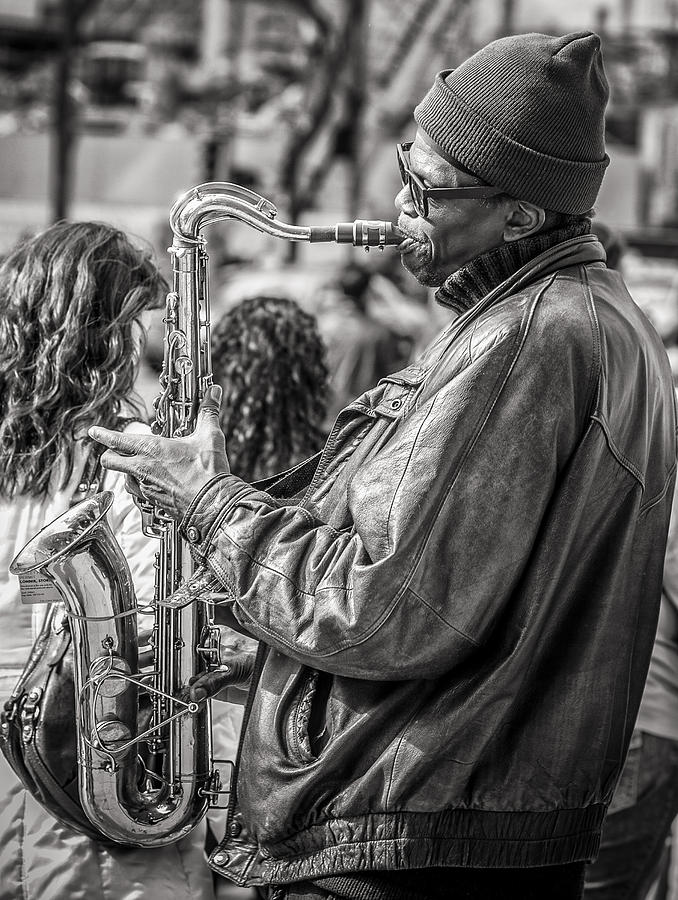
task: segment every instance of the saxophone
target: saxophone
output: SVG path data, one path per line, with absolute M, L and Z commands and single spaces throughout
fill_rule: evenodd
M 187 835 L 226 790 L 211 751 L 210 702 L 190 702 L 186 689 L 191 677 L 219 666 L 219 633 L 209 599 L 176 608 L 167 600 L 192 573 L 191 559 L 176 523 L 151 503 L 140 505 L 143 533 L 158 540 L 152 638 L 154 662 L 151 671 L 139 671 L 136 599 L 129 567 L 105 517 L 114 496 L 106 490 L 78 503 L 36 535 L 14 559 L 9 570 L 20 578 L 22 594 L 27 602 L 62 602 L 72 630 L 76 700 L 79 790 L 82 807 L 93 825 L 109 840 L 132 846 L 151 847 L 166 845 Z M 272 236 L 295 241 L 347 243 L 368 248 L 399 244 L 402 237 L 390 222 L 361 220 L 325 226 L 296 226 L 277 221 L 277 207 L 255 192 L 231 183 L 203 183 L 179 197 L 171 210 L 173 285 L 166 299 L 164 353 L 153 431 L 169 438 L 187 435 L 195 428 L 198 407 L 212 381 L 207 253 L 202 229 L 219 220 L 234 219 Z

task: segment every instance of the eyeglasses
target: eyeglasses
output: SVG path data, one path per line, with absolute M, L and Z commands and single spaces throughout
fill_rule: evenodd
M 429 198 L 452 198 L 461 200 L 483 198 L 504 193 L 502 189 L 491 186 L 482 185 L 462 187 L 449 187 L 427 188 L 418 176 L 409 169 L 409 152 L 414 142 L 405 142 L 396 145 L 398 162 L 402 184 L 409 188 L 415 210 L 423 219 L 429 216 Z

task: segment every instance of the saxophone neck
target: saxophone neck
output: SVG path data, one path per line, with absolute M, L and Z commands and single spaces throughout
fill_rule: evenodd
M 213 182 L 199 185 L 190 190 L 177 200 L 170 214 L 170 224 L 175 238 L 171 250 L 172 254 L 185 253 L 205 243 L 199 232 L 206 226 L 225 219 L 236 219 L 261 232 L 280 238 L 293 241 L 345 243 L 366 248 L 400 244 L 403 236 L 391 222 L 381 221 L 361 220 L 324 226 L 301 226 L 284 223 L 277 218 L 277 209 L 273 203 L 253 191 L 232 183 Z
M 204 242 L 199 233 L 202 229 L 216 222 L 228 219 L 238 220 L 264 233 L 284 239 L 302 241 L 310 241 L 310 228 L 286 224 L 277 219 L 277 209 L 274 204 L 249 189 L 228 182 L 213 182 L 196 185 L 178 199 L 170 213 L 170 225 L 174 236 L 173 251 L 187 249 Z

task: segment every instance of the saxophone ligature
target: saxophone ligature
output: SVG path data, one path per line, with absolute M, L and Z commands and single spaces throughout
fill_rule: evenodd
M 128 564 L 105 517 L 114 497 L 105 490 L 77 504 L 37 534 L 13 560 L 10 570 L 20 577 L 22 591 L 30 602 L 61 602 L 65 606 L 72 633 L 77 718 L 79 794 L 85 814 L 106 838 L 126 845 L 150 847 L 166 845 L 186 835 L 223 793 L 228 793 L 211 753 L 210 701 L 190 702 L 186 689 L 191 678 L 219 666 L 219 632 L 209 598 L 179 606 L 169 599 L 193 573 L 192 561 L 177 524 L 153 504 L 140 504 L 143 533 L 158 540 L 151 646 L 154 658 L 151 669 L 139 670 L 137 623 L 138 608 Z M 278 221 L 276 206 L 255 192 L 232 183 L 203 183 L 179 197 L 171 210 L 173 285 L 166 299 L 164 353 L 153 431 L 171 439 L 185 436 L 195 429 L 198 407 L 212 382 L 208 258 L 203 230 L 217 221 L 233 219 L 274 237 L 294 241 L 347 243 L 368 248 L 399 244 L 403 238 L 391 222 L 362 220 L 325 226 L 298 226 Z

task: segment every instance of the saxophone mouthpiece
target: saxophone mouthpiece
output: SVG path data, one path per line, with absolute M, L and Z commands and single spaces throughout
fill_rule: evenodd
M 310 226 L 309 242 L 332 242 L 364 247 L 367 251 L 370 247 L 377 247 L 381 249 L 388 245 L 396 246 L 402 242 L 403 236 L 392 222 L 359 219 L 352 222 L 345 222 L 327 226 Z

